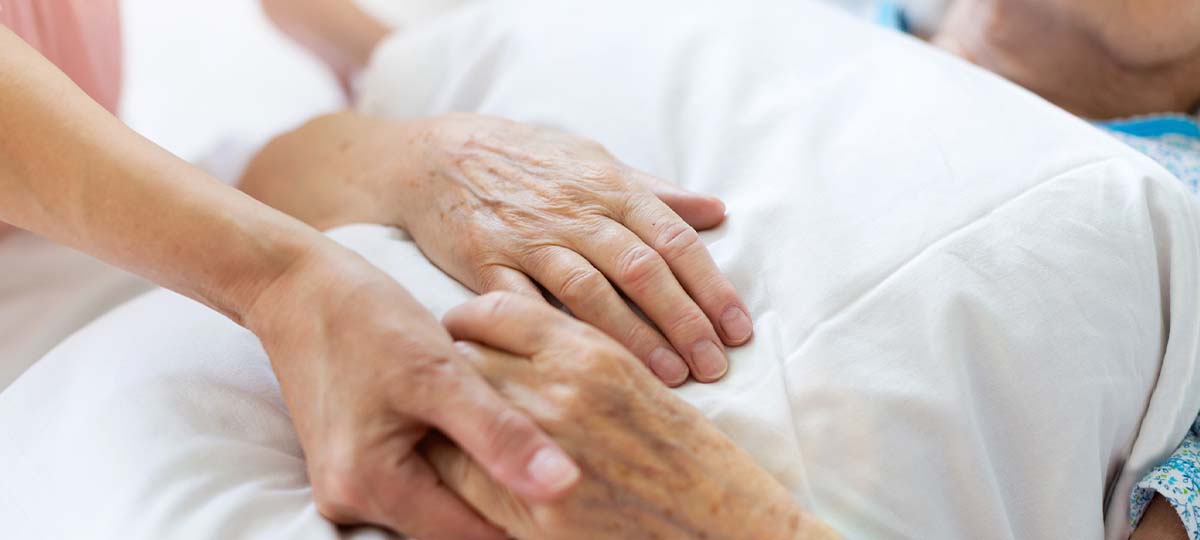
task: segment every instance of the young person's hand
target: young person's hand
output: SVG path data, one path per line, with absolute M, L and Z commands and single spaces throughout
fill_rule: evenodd
M 350 251 L 336 250 L 297 262 L 259 296 L 245 322 L 260 338 L 271 359 L 304 450 L 316 505 L 323 515 L 340 524 L 371 523 L 428 540 L 504 540 L 504 536 L 447 489 L 415 446 L 432 428 L 446 434 L 478 461 L 489 475 L 526 500 L 548 502 L 564 494 L 580 476 L 575 464 L 528 416 L 499 395 L 457 352 L 444 328 L 396 282 Z
M 496 479 L 530 500 L 552 500 L 569 490 L 580 474 L 574 464 L 526 415 L 504 400 L 455 352 L 447 332 L 405 290 L 365 260 L 306 225 L 223 184 L 129 130 L 8 29 L 0 26 L 0 119 L 17 137 L 0 137 L 0 219 L 96 255 L 205 304 L 255 332 L 270 357 L 307 458 L 315 496 L 322 512 L 338 521 L 375 523 L 430 538 L 503 540 L 500 534 L 439 483 L 431 467 L 413 447 L 431 427 L 442 431 L 480 462 Z

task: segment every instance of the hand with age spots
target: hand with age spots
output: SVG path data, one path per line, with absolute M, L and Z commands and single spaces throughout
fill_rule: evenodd
M 732 284 L 722 275 L 694 228 L 713 228 L 724 219 L 724 207 L 720 200 L 690 193 L 621 163 L 598 144 L 561 132 L 487 116 L 459 114 L 401 122 L 344 113 L 323 117 L 275 140 L 254 160 L 242 182 L 242 188 L 259 199 L 320 228 L 365 222 L 394 225 L 406 230 L 433 263 L 475 292 L 512 291 L 540 299 L 539 284 L 577 316 L 624 344 L 668 385 L 682 384 L 690 374 L 702 382 L 716 381 L 729 369 L 724 345 L 739 345 L 751 339 L 752 323 Z M 647 323 L 629 307 L 623 295 L 635 303 L 653 324 Z
M 838 538 L 837 534 L 798 507 L 786 490 L 697 411 L 655 381 L 649 372 L 613 340 L 540 302 L 509 294 L 490 294 L 451 311 L 443 320 L 458 343 L 459 351 L 500 394 L 525 411 L 573 457 L 583 472 L 579 482 L 565 497 L 555 502 L 530 502 L 499 486 L 472 460 L 443 438 L 427 439 L 422 450 L 438 472 L 443 483 L 511 537 L 521 540 L 638 540 L 663 539 L 822 540 Z

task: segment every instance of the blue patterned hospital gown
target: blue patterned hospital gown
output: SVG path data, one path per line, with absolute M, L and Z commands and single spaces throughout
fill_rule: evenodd
M 1193 193 L 1200 195 L 1200 117 L 1177 114 L 1166 114 L 1094 123 L 1119 139 L 1157 161 L 1188 186 Z M 1200 417 L 1198 417 L 1180 445 L 1168 459 L 1156 467 L 1136 485 L 1131 496 L 1131 523 L 1135 526 L 1156 494 L 1161 496 L 1173 506 L 1178 513 L 1191 540 L 1200 540 Z M 880 0 L 877 4 L 877 21 L 882 25 L 905 32 L 910 30 L 903 10 L 895 2 Z
M 1148 116 L 1131 119 L 1100 122 L 1096 123 L 1111 132 L 1119 139 L 1156 160 L 1186 184 L 1193 193 L 1200 193 L 1200 124 L 1197 117 L 1179 114 Z
M 1196 117 L 1183 115 L 1154 115 L 1130 119 L 1097 122 L 1098 126 L 1107 130 L 1119 139 L 1156 160 L 1187 185 L 1193 194 L 1200 194 L 1200 123 Z M 1200 417 L 1197 417 L 1183 441 L 1169 459 L 1156 467 L 1136 485 L 1131 496 L 1131 523 L 1135 526 L 1156 494 L 1160 495 L 1172 505 L 1179 515 L 1191 540 L 1200 540 L 1200 433 Z

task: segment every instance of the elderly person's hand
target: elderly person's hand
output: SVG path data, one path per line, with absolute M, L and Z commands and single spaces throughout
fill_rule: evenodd
M 402 124 L 346 113 L 318 119 L 270 144 L 253 163 L 242 183 L 243 190 L 320 228 L 356 221 L 392 224 L 407 230 L 432 262 L 475 292 L 512 291 L 539 298 L 538 283 L 573 313 L 623 343 L 667 384 L 681 384 L 689 374 L 705 382 L 719 379 L 728 368 L 724 346 L 746 343 L 753 331 L 748 312 L 699 239 L 696 229 L 716 226 L 724 217 L 721 201 L 689 193 L 619 162 L 598 144 L 563 133 L 491 117 L 457 114 Z M 654 325 L 646 323 L 621 295 L 630 298 Z
M 463 453 L 443 439 L 431 438 L 423 448 L 447 485 L 512 537 L 522 540 L 680 539 L 809 540 L 837 538 L 834 532 L 799 508 L 786 490 L 697 411 L 655 381 L 622 347 L 597 331 L 543 304 L 516 295 L 500 293 L 485 296 L 449 312 L 443 320 L 455 338 L 488 346 L 459 342 L 459 350 L 499 392 L 532 417 L 580 463 L 583 474 L 578 485 L 561 501 L 549 503 L 528 500 L 500 487 Z

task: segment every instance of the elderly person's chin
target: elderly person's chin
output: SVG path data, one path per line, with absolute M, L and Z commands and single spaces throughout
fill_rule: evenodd
M 1152 69 L 1182 62 L 1200 63 L 1200 3 L 1192 0 L 1144 0 L 1136 2 L 1121 0 L 1054 0 L 1050 3 L 1064 4 L 1063 10 L 1083 21 L 1102 45 L 1118 62 L 1131 68 Z
M 1146 0 L 1132 3 L 1124 0 L 957 0 L 932 38 L 933 42 L 1025 87 L 1077 115 L 1098 120 L 1168 112 L 1191 113 L 1200 105 L 1200 3 L 1190 0 Z

